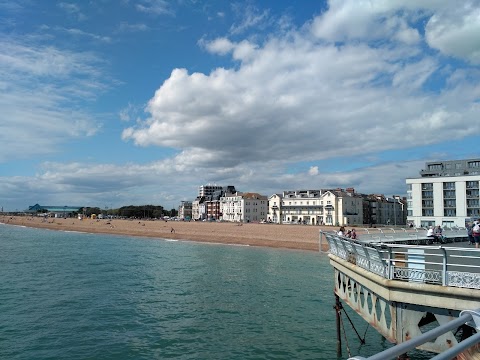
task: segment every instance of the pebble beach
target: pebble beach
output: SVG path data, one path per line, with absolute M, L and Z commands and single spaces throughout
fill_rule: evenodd
M 4 216 L 0 218 L 0 222 L 7 224 L 63 231 L 76 231 L 90 233 L 110 234 L 163 239 L 216 243 L 279 248 L 314 251 L 319 251 L 319 230 L 333 231 L 335 228 L 327 226 L 292 225 L 248 223 L 242 224 L 226 222 L 169 221 L 157 220 L 152 220 L 88 219 L 79 220 L 75 218 L 50 218 L 44 219 L 40 217 Z

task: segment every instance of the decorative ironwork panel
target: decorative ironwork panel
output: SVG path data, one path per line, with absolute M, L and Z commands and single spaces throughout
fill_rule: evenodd
M 335 268 L 335 293 L 381 334 L 387 338 L 390 342 L 396 342 L 396 308 L 389 302 L 379 297 L 373 292 L 363 286 L 358 282 L 339 271 Z
M 426 282 L 438 284 L 442 284 L 442 279 L 441 272 L 437 271 L 429 270 L 425 270 L 400 267 L 394 267 L 394 279 L 401 280 L 406 280 L 418 282 Z
M 384 263 L 380 262 L 372 261 L 370 263 L 370 271 L 371 271 L 376 274 L 385 278 L 387 278 L 387 269 Z
M 447 271 L 447 286 L 453 286 L 465 288 L 480 289 L 480 274 L 465 272 L 451 271 Z

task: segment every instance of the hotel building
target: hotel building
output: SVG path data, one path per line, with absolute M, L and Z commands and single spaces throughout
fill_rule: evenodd
M 361 197 L 356 195 L 353 188 L 348 188 L 344 191 L 343 189 L 327 190 L 302 190 L 284 191 L 283 194 L 274 194 L 269 197 L 269 209 L 267 221 L 275 223 L 292 224 L 323 225 L 350 225 L 363 223 L 363 201 Z
M 222 215 L 222 219 L 225 221 L 238 222 L 258 222 L 266 220 L 268 209 L 268 197 L 255 193 L 243 193 L 238 192 L 234 193 L 227 193 L 220 198 L 220 207 Z
M 407 192 L 407 222 L 412 223 L 418 227 L 424 227 L 438 225 L 445 227 L 463 227 L 469 222 L 480 217 L 479 189 L 480 173 L 480 159 L 470 159 L 468 160 L 455 160 L 449 161 L 427 162 L 424 170 L 420 170 L 420 178 L 406 178 Z

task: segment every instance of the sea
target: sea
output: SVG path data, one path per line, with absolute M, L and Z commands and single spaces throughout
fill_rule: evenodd
M 342 317 L 342 356 L 337 357 L 337 345 L 333 290 L 334 286 L 333 271 L 325 254 L 313 252 L 155 239 L 45 230 L 0 224 L 0 359 L 116 359 L 346 359 L 352 356 L 370 356 L 392 346 L 354 312 L 347 312 L 359 334 L 367 342 L 362 346 L 347 317 Z M 411 359 L 428 359 L 423 353 L 411 355 Z

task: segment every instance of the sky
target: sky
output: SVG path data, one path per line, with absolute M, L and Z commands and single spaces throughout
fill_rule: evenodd
M 333 1 L 281 0 L 244 1 L 162 0 L 122 0 L 70 1 L 0 0 L 0 206 L 6 211 L 25 210 L 31 205 L 84 206 L 106 208 L 150 204 L 176 209 L 182 200 L 195 200 L 200 184 L 234 185 L 238 191 L 255 192 L 268 196 L 290 190 L 352 187 L 364 194 L 406 195 L 405 178 L 418 177 L 426 162 L 478 158 L 480 146 L 480 0 L 450 1 L 423 0 Z

